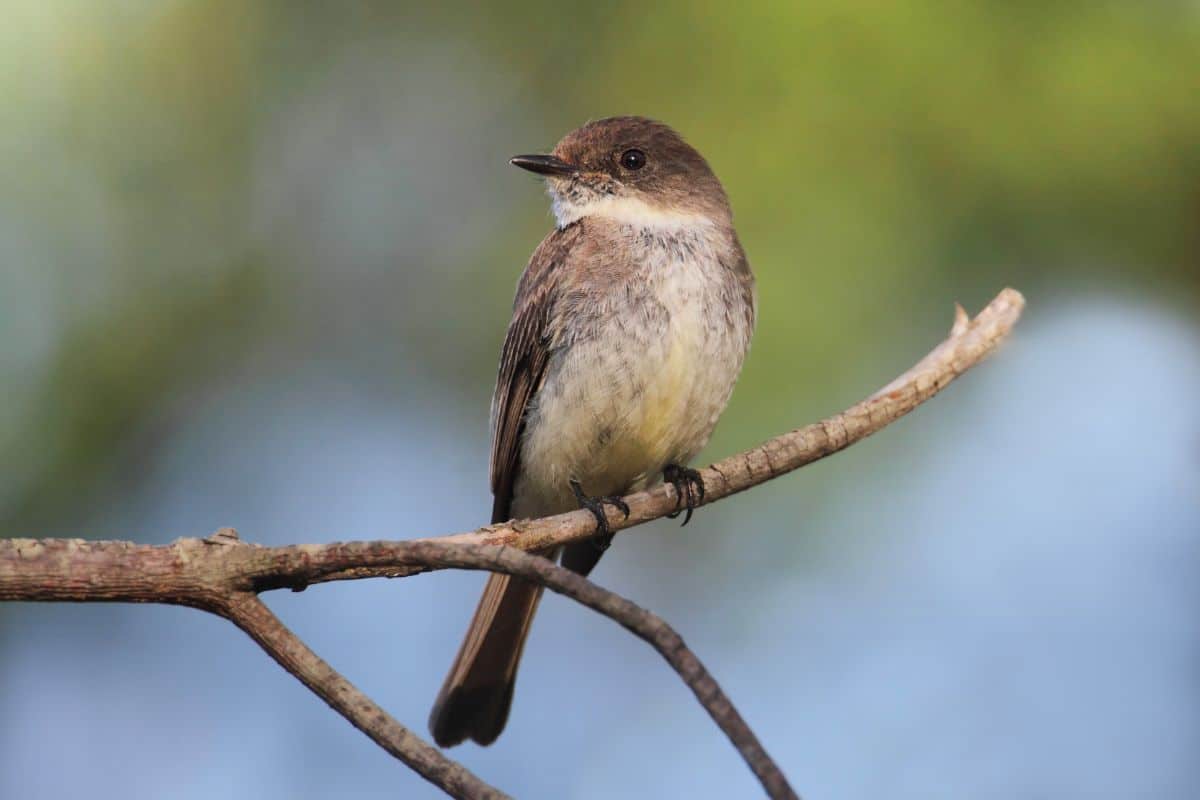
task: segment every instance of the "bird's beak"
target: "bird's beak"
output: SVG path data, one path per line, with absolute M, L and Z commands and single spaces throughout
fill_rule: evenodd
M 519 155 L 511 158 L 509 163 L 520 168 L 542 175 L 559 176 L 566 176 L 576 174 L 579 170 L 574 166 L 552 155 Z

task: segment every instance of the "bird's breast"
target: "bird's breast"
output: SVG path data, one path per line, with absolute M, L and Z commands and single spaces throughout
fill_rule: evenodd
M 748 346 L 750 333 L 744 294 L 735 276 L 721 263 L 719 250 L 705 242 L 680 242 L 667 237 L 641 236 L 635 270 L 588 303 L 575 305 L 578 319 L 561 321 L 571 343 L 555 354 L 528 415 L 522 451 L 522 485 L 556 497 L 565 508 L 574 507 L 566 488 L 568 479 L 577 478 L 590 494 L 613 494 L 640 488 L 655 481 L 667 463 L 687 463 L 704 446 L 728 400 Z

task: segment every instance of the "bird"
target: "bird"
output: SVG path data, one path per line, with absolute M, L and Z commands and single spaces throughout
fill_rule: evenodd
M 513 156 L 509 163 L 544 178 L 556 224 L 533 253 L 519 281 L 501 356 L 491 408 L 490 482 L 493 495 L 492 522 L 541 517 L 586 507 L 596 518 L 595 538 L 539 553 L 586 577 L 613 538 L 603 506 L 611 505 L 629 515 L 621 496 L 666 481 L 674 484 L 687 523 L 705 488 L 699 472 L 687 466 L 705 445 L 728 402 L 750 346 L 757 306 L 754 276 L 735 229 L 727 193 L 703 156 L 667 124 L 638 115 L 593 120 L 565 135 L 549 154 Z M 497 740 L 509 716 L 519 662 L 543 588 L 513 575 L 492 574 L 431 712 L 429 723 L 434 740 L 444 748 L 469 740 L 485 746 Z

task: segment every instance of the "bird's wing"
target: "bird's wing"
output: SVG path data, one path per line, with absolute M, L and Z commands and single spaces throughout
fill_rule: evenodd
M 519 456 L 526 411 L 532 399 L 540 387 L 555 342 L 551 325 L 551 312 L 564 276 L 564 266 L 574 253 L 578 257 L 579 223 L 550 233 L 535 251 L 519 283 L 512 318 L 504 341 L 492 406 L 492 445 L 490 467 L 491 484 L 494 497 L 492 522 L 503 522 L 510 519 L 513 488 L 519 468 Z

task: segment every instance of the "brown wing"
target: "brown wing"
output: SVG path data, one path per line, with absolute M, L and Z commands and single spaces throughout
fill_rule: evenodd
M 502 350 L 498 377 L 492 404 L 491 484 L 494 497 L 492 522 L 504 522 L 510 518 L 513 487 L 519 468 L 519 456 L 525 416 L 529 403 L 540 387 L 553 345 L 550 315 L 563 274 L 563 267 L 579 237 L 579 223 L 550 233 L 535 251 L 519 283 L 512 318 Z

